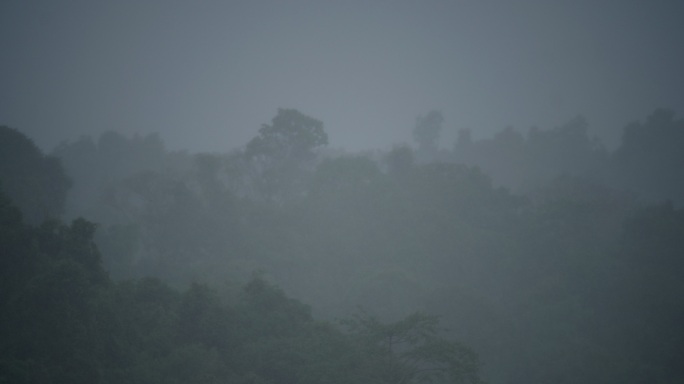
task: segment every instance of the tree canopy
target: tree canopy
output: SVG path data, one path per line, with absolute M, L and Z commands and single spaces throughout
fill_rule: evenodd
M 22 212 L 26 220 L 31 223 L 37 224 L 49 218 L 59 218 L 64 211 L 64 206 L 67 192 L 71 186 L 71 181 L 67 176 L 58 159 L 52 156 L 45 156 L 36 146 L 33 141 L 17 130 L 6 126 L 0 126 L 0 187 L 12 199 Z
M 418 146 L 404 145 L 368 152 L 323 150 L 322 123 L 293 110 L 280 110 L 249 145 L 224 153 L 190 154 L 165 150 L 158 136 L 130 137 L 115 133 L 65 144 L 56 151 L 75 184 L 69 198 L 81 204 L 68 215 L 83 215 L 87 219 L 26 224 L 9 198 L 0 198 L 0 328 L 0 370 L 10 382 L 62 380 L 70 382 L 329 382 L 476 382 L 480 376 L 492 383 L 669 383 L 681 381 L 682 257 L 682 209 L 677 187 L 682 178 L 674 152 L 680 120 L 664 109 L 626 128 L 624 141 L 612 151 L 590 136 L 588 121 L 579 117 L 553 128 L 520 132 L 512 126 L 482 140 L 464 133 L 454 147 L 427 158 Z M 16 165 L 12 158 L 30 150 L 0 152 Z M 63 343 L 64 353 L 52 353 L 47 350 Z M 341 327 L 334 319 L 348 319 Z

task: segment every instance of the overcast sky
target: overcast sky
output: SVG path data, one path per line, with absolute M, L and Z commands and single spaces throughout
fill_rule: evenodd
M 450 146 L 459 128 L 470 128 L 476 138 L 486 137 L 510 124 L 524 132 L 531 126 L 550 129 L 581 113 L 589 120 L 591 131 L 612 144 L 625 124 L 645 117 L 657 107 L 673 108 L 681 118 L 684 105 L 684 1 L 507 1 L 189 1 L 171 0 L 61 1 L 1 0 L 0 5 L 0 123 L 23 131 L 49 152 L 62 140 L 73 140 L 82 134 L 98 135 L 104 130 L 117 130 L 127 134 L 159 132 L 169 148 L 197 151 L 223 151 L 243 145 L 282 108 L 295 108 L 324 122 L 333 148 L 384 148 L 399 142 L 409 142 L 416 117 L 433 109 L 442 110 L 445 120 L 442 146 Z

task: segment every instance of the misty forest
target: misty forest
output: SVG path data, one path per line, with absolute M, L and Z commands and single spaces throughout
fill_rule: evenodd
M 587 120 L 578 117 L 558 126 L 522 132 L 509 127 L 487 138 L 476 139 L 464 128 L 450 149 L 437 146 L 446 121 L 440 110 L 426 111 L 413 124 L 413 142 L 381 150 L 348 151 L 330 146 L 323 122 L 294 109 L 278 109 L 245 146 L 209 153 L 167 150 L 160 134 L 128 136 L 111 130 L 100 135 L 66 139 L 50 153 L 44 153 L 17 127 L 0 126 L 0 383 L 680 383 L 684 381 L 684 209 L 684 120 L 664 108 L 624 127 L 619 145 L 611 151 L 589 133 Z

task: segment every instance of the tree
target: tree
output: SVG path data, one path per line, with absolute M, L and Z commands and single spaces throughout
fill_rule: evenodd
M 313 150 L 317 147 L 327 145 L 328 141 L 322 122 L 305 115 L 294 109 L 279 109 L 271 124 L 264 124 L 259 131 L 259 135 L 251 140 L 247 145 L 246 154 L 248 158 L 262 157 L 277 161 L 291 161 L 298 162 L 309 160 L 313 154 Z
M 436 154 L 438 149 L 438 142 L 444 119 L 440 111 L 432 110 L 425 116 L 419 116 L 416 120 L 416 124 L 413 130 L 413 136 L 419 147 L 419 153 L 426 157 L 426 160 L 432 160 Z
M 26 223 L 37 224 L 49 218 L 58 218 L 63 212 L 67 192 L 71 185 L 71 181 L 66 175 L 59 160 L 55 157 L 45 156 L 33 142 L 33 141 L 17 130 L 4 126 L 0 126 L 0 186 L 22 212 Z
M 616 180 L 619 186 L 635 191 L 643 198 L 650 201 L 660 201 L 671 199 L 680 206 L 684 201 L 684 179 L 681 172 L 684 167 L 684 119 L 675 119 L 674 111 L 666 109 L 657 109 L 643 122 L 635 122 L 624 128 L 621 145 L 613 154 L 613 164 Z
M 259 135 L 248 143 L 244 154 L 251 167 L 253 188 L 257 194 L 269 200 L 277 200 L 302 192 L 304 181 L 305 171 L 304 167 L 312 162 L 315 157 L 315 148 L 328 144 L 328 137 L 324 130 L 322 122 L 305 115 L 294 109 L 280 109 L 271 124 L 264 124 L 259 131 Z
M 383 323 L 364 312 L 360 312 L 350 319 L 343 322 L 351 333 L 358 337 L 378 368 L 379 382 L 384 383 L 403 384 L 431 382 L 450 383 L 482 383 L 478 376 L 479 364 L 477 355 L 470 349 L 456 342 L 446 340 L 439 335 L 437 317 L 416 312 L 401 320 L 391 323 Z
M 367 188 L 379 178 L 381 174 L 377 164 L 372 160 L 366 157 L 360 156 L 345 156 L 333 159 L 327 159 L 323 160 L 316 170 L 311 183 L 312 194 L 316 196 L 322 196 L 334 198 L 345 197 L 357 194 Z
M 20 383 L 24 382 L 87 383 L 97 382 L 97 363 L 94 356 L 98 341 L 93 321 L 97 316 L 94 303 L 102 289 L 107 288 L 108 280 L 99 263 L 99 255 L 92 240 L 95 225 L 80 219 L 68 226 L 52 220 L 44 222 L 40 227 L 31 227 L 22 223 L 16 210 L 7 204 L 0 192 L 0 278 L 2 291 L 0 295 L 0 382 Z
M 396 146 L 386 154 L 384 160 L 387 166 L 388 173 L 394 176 L 405 175 L 415 164 L 415 158 L 413 150 L 409 146 L 406 145 L 402 146 Z
M 130 138 L 113 131 L 107 131 L 94 140 L 89 136 L 83 136 L 72 142 L 63 142 L 53 152 L 61 161 L 66 171 L 73 179 L 74 185 L 67 198 L 66 207 L 66 212 L 69 218 L 83 216 L 101 223 L 109 224 L 119 221 L 116 215 L 104 206 L 103 201 L 107 189 L 120 181 L 137 173 L 145 171 L 161 171 L 172 167 L 178 169 L 181 165 L 178 161 L 182 155 L 178 153 L 171 154 L 167 152 L 161 139 L 158 134 L 151 134 L 143 137 L 136 135 Z

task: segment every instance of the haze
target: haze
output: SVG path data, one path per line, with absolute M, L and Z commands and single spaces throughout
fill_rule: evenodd
M 659 106 L 678 110 L 684 103 L 684 88 L 681 17 L 684 3 L 675 1 L 565 2 L 523 1 L 322 2 L 308 1 L 163 1 L 69 2 L 5 0 L 0 6 L 0 123 L 25 131 L 43 150 L 50 151 L 62 141 L 113 130 L 126 134 L 160 132 L 169 148 L 196 151 L 223 151 L 244 145 L 281 108 L 295 108 L 324 122 L 331 146 L 352 149 L 378 148 L 409 141 L 416 117 L 432 109 L 441 110 L 446 120 L 440 146 L 451 147 L 459 128 L 470 128 L 475 137 L 485 137 L 509 125 L 526 131 L 529 127 L 553 128 L 580 114 L 588 119 L 591 132 L 613 146 L 625 124 L 644 117 Z
M 683 2 L 383 1 L 364 2 L 152 1 L 3 1 L 0 11 L 0 383 L 257 383 L 342 384 L 493 383 L 684 384 L 684 93 Z

